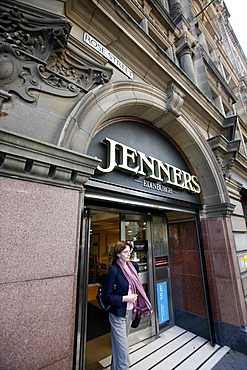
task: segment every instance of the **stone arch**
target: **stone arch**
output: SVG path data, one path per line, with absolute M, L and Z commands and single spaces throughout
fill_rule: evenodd
M 229 198 L 223 176 L 220 171 L 217 161 L 205 138 L 196 124 L 190 117 L 183 114 L 178 113 L 181 103 L 178 96 L 172 103 L 172 107 L 167 93 L 144 83 L 136 81 L 119 81 L 115 82 L 111 82 L 104 86 L 99 86 L 91 91 L 78 102 L 69 116 L 60 134 L 58 145 L 63 146 L 72 150 L 86 154 L 89 146 L 94 135 L 107 120 L 121 117 L 132 116 L 149 122 L 160 129 L 165 131 L 177 144 L 185 154 L 198 177 L 202 190 L 204 204 L 209 208 L 216 209 L 221 204 L 221 207 L 226 213 L 229 205 Z M 223 203 L 226 207 L 222 207 Z

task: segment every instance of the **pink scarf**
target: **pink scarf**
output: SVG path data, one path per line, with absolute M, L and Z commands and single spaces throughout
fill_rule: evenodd
M 116 262 L 120 267 L 130 286 L 133 293 L 133 294 L 137 294 L 137 301 L 134 305 L 134 313 L 133 317 L 137 316 L 136 315 L 136 312 L 140 312 L 141 316 L 145 317 L 150 316 L 153 312 L 153 310 L 150 302 L 141 283 L 137 272 L 135 268 L 131 262 L 127 263 L 128 268 L 125 268 L 123 264 L 118 258 Z

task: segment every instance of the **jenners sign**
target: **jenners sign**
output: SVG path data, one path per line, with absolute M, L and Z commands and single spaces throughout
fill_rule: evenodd
M 102 168 L 99 164 L 97 168 L 97 172 L 103 174 L 109 173 L 115 170 L 124 171 L 140 177 L 145 177 L 145 180 L 148 180 L 169 186 L 186 190 L 191 193 L 200 193 L 201 189 L 196 176 L 165 162 L 151 156 L 146 156 L 144 153 L 107 137 L 103 141 L 107 147 L 107 161 L 106 168 Z

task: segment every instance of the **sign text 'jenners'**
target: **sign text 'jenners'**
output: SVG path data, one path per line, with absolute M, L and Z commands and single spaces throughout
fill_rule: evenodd
M 142 177 L 146 179 L 170 186 L 186 190 L 192 193 L 200 193 L 201 189 L 196 176 L 189 173 L 170 164 L 162 162 L 161 160 L 150 156 L 147 157 L 143 152 L 136 150 L 128 146 L 106 137 L 103 141 L 107 146 L 107 168 L 102 168 L 99 164 L 96 171 L 99 173 L 109 173 L 116 169 Z

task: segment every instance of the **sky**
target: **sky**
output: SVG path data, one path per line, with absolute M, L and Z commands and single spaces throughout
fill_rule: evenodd
M 225 3 L 231 16 L 230 15 L 229 21 L 240 44 L 244 52 L 246 57 L 247 57 L 247 0 L 224 0 Z

